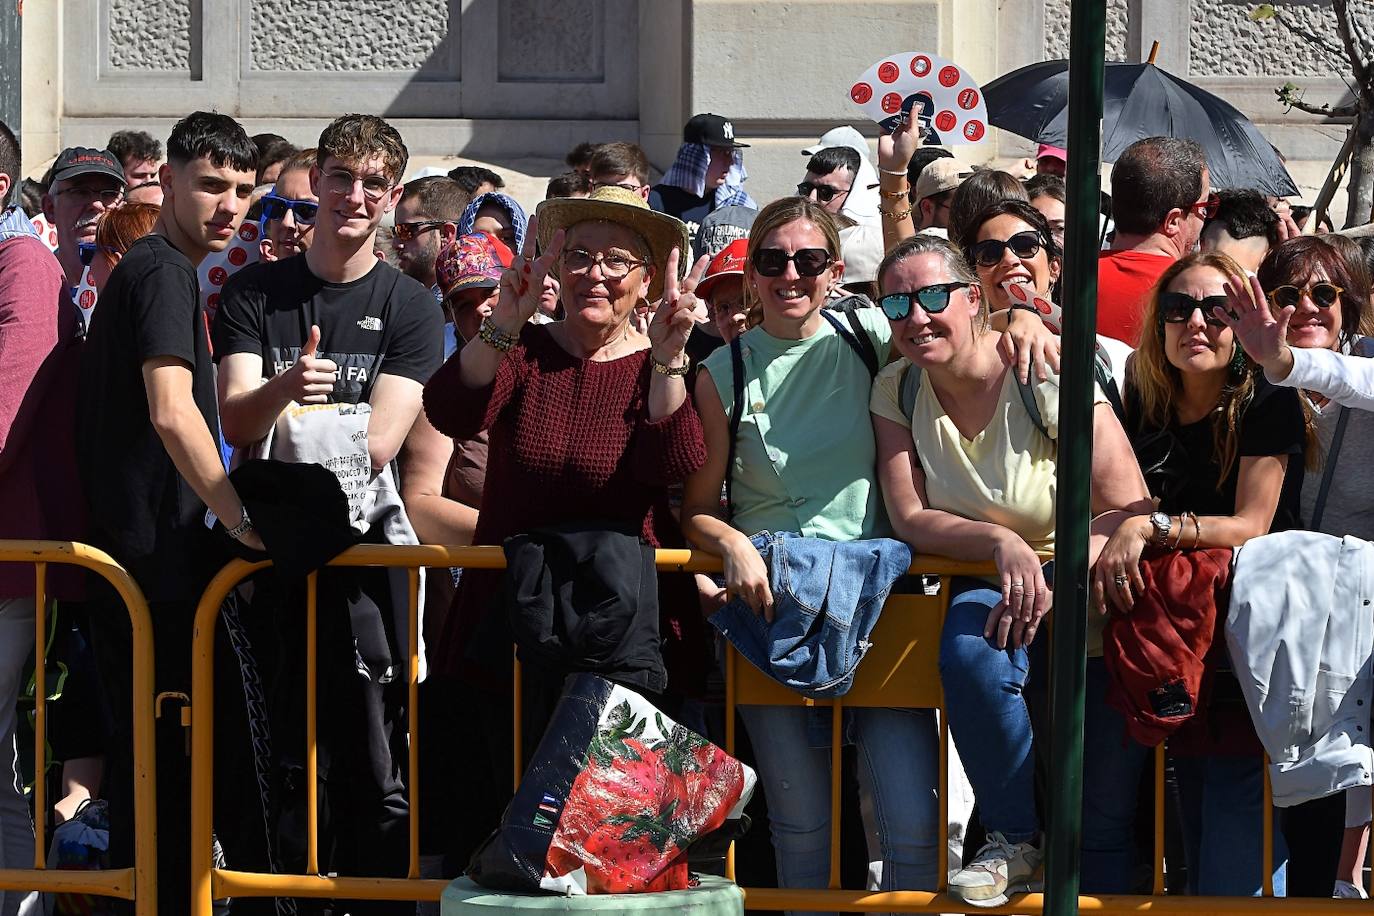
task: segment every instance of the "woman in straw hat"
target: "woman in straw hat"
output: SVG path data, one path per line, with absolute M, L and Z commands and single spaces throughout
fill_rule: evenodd
M 659 532 L 675 527 L 667 511 L 667 490 L 701 465 L 706 457 L 700 423 L 687 394 L 685 345 L 693 325 L 694 289 L 706 259 L 684 280 L 682 266 L 688 243 L 682 222 L 651 210 L 637 194 L 607 186 L 582 199 L 552 199 L 541 204 L 525 240 L 524 250 L 501 279 L 498 301 L 473 338 L 433 375 L 424 392 L 425 413 L 439 431 L 458 440 L 489 430 L 490 454 L 474 543 L 497 544 L 515 534 L 562 523 L 590 521 L 634 526 L 649 543 L 660 544 Z M 508 637 L 478 639 L 480 625 L 503 579 L 500 570 L 467 570 L 435 653 L 439 672 L 479 688 L 472 698 L 485 726 L 499 791 L 508 789 L 511 713 L 509 647 Z M 557 276 L 565 320 L 531 325 L 547 275 Z M 636 330 L 630 318 L 645 299 L 661 301 L 645 333 Z M 543 254 L 532 256 L 536 236 Z

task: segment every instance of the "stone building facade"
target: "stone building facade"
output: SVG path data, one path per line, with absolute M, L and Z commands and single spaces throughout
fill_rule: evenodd
M 855 76 L 882 55 L 924 48 L 954 59 L 983 82 L 1020 65 L 1067 53 L 1069 0 L 213 0 L 29 0 L 24 9 L 24 135 L 27 168 L 38 168 L 64 145 L 101 143 L 116 127 L 142 127 L 164 135 L 177 115 L 196 108 L 213 108 L 240 117 L 252 132 L 271 130 L 305 143 L 332 117 L 345 111 L 368 110 L 393 118 L 418 156 L 459 155 L 496 163 L 512 160 L 552 161 L 581 140 L 626 139 L 642 143 L 659 169 L 670 164 L 686 116 L 708 110 L 729 115 L 750 151 L 751 190 L 762 200 L 784 193 L 799 178 L 798 149 L 838 122 L 864 123 L 845 92 Z M 1340 59 L 1271 23 L 1250 23 L 1246 0 L 1109 0 L 1108 58 L 1141 60 L 1158 39 L 1160 64 L 1227 98 L 1250 116 L 1291 159 L 1294 176 L 1310 198 L 1344 137 L 1344 126 L 1282 109 L 1272 90 L 1289 79 L 1306 87 L 1309 102 L 1341 100 Z M 1336 35 L 1328 0 L 1304 0 L 1285 6 L 1285 13 L 1317 35 Z M 1024 140 L 994 132 L 993 140 L 967 153 L 973 159 L 1013 159 L 1029 152 Z

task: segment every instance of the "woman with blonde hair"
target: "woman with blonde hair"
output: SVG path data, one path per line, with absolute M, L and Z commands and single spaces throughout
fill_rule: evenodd
M 1093 592 L 1099 608 L 1127 614 L 1145 586 L 1138 565 L 1143 550 L 1236 546 L 1262 534 L 1299 527 L 1305 455 L 1310 454 L 1308 425 L 1297 392 L 1272 385 L 1257 370 L 1220 314 L 1229 310 L 1225 283 L 1243 270 L 1223 253 L 1190 254 L 1166 269 L 1147 305 L 1139 345 L 1126 373 L 1126 428 L 1158 510 L 1125 520 L 1108 542 L 1093 574 Z M 1184 809 L 1184 830 L 1192 892 L 1206 895 L 1251 895 L 1262 885 L 1262 822 L 1269 814 L 1263 795 L 1262 758 L 1233 674 L 1215 670 L 1211 698 L 1198 723 L 1213 733 L 1233 721 L 1244 746 L 1200 747 L 1195 755 L 1174 755 Z M 1276 891 L 1282 893 L 1287 848 L 1275 835 Z M 1186 734 L 1184 729 L 1170 743 L 1175 752 Z
M 789 196 L 762 208 L 751 230 L 743 275 L 750 328 L 704 361 L 694 389 L 707 446 L 707 463 L 688 479 L 682 513 L 684 532 L 695 546 L 723 557 L 726 594 L 737 599 L 711 618 L 727 634 L 729 615 L 755 613 L 771 623 L 777 609 L 758 538 L 789 536 L 845 543 L 888 534 L 875 473 L 875 443 L 867 406 L 873 374 L 887 359 L 892 329 L 877 309 L 859 309 L 841 318 L 823 308 L 831 283 L 844 275 L 838 233 L 832 216 L 814 201 Z M 878 835 L 883 863 L 881 889 L 935 887 L 937 860 L 937 742 L 931 711 L 856 707 L 846 722 L 858 750 L 860 790 L 873 820 L 868 833 Z M 826 887 L 830 856 L 829 728 L 816 728 L 815 709 L 799 706 L 739 706 L 754 747 L 767 802 L 780 886 Z M 728 503 L 722 512 L 722 487 Z

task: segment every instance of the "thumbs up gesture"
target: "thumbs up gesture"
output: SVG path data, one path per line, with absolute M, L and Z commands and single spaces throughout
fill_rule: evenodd
M 315 404 L 326 403 L 334 388 L 338 367 L 333 361 L 317 356 L 321 335 L 319 326 L 312 325 L 308 339 L 294 365 L 286 372 L 287 390 L 294 402 L 302 404 Z

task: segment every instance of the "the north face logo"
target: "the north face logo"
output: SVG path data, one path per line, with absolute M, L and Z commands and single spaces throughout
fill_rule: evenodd
M 378 317 L 372 316 L 366 316 L 358 321 L 357 324 L 361 329 L 372 331 L 381 331 L 383 326 L 381 321 Z

